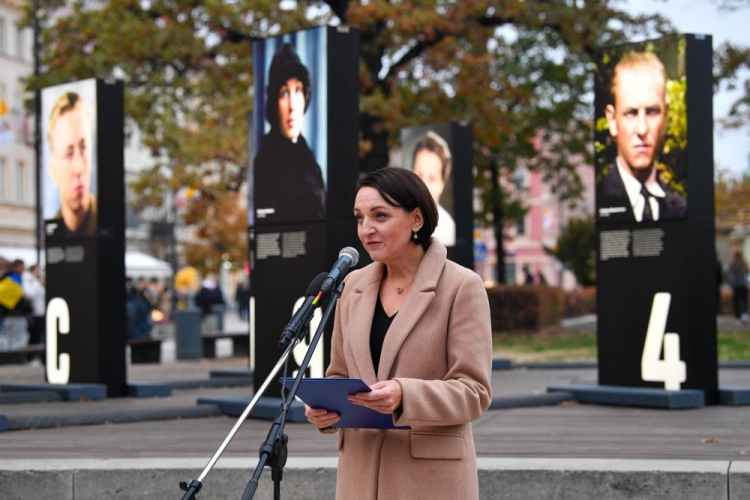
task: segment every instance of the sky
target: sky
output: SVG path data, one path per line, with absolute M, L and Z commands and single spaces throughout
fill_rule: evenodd
M 727 41 L 739 45 L 750 46 L 750 1 L 746 9 L 735 12 L 721 12 L 717 6 L 717 0 L 668 0 L 664 1 L 644 0 L 630 0 L 623 7 L 632 13 L 658 13 L 670 20 L 681 33 L 704 34 L 712 35 L 714 49 Z M 717 120 L 726 115 L 734 98 L 739 94 L 722 91 L 714 95 L 714 157 L 717 168 L 727 169 L 736 174 L 746 172 L 750 175 L 750 123 L 741 129 L 727 130 L 716 124 Z M 750 74 L 744 75 L 750 79 Z

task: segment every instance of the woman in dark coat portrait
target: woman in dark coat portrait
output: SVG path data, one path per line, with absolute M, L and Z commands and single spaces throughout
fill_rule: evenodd
M 285 43 L 274 55 L 269 71 L 266 92 L 266 118 L 271 128 L 263 139 L 254 163 L 254 194 L 256 215 L 257 219 L 281 223 L 324 219 L 325 213 L 325 191 L 321 169 L 301 132 L 305 114 L 309 106 L 312 90 L 309 73 L 292 46 Z

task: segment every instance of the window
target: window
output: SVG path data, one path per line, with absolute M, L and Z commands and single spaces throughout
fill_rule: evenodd
M 22 203 L 24 202 L 25 186 L 25 171 L 26 171 L 24 163 L 22 161 L 18 161 L 16 167 L 16 195 L 15 197 L 17 202 Z
M 520 219 L 516 226 L 516 234 L 519 236 L 524 235 L 526 231 L 525 216 Z
M 4 54 L 6 52 L 5 43 L 5 29 L 6 23 L 5 18 L 1 17 L 0 18 L 0 54 Z
M 513 181 L 515 188 L 520 190 L 528 188 L 527 183 L 526 174 L 527 172 L 525 168 L 517 168 L 512 175 Z
M 20 144 L 24 142 L 25 139 L 24 134 L 23 118 L 24 114 L 24 109 L 23 94 L 21 90 L 15 90 L 13 96 L 12 111 L 13 115 L 17 117 L 15 129 L 15 134 L 16 142 Z
M 1 157 L 0 157 L 0 200 L 6 200 L 6 159 Z
M 20 117 L 23 113 L 23 94 L 21 90 L 15 90 L 13 96 L 13 101 L 12 108 L 13 114 Z
M 15 27 L 15 55 L 17 58 L 22 59 L 24 55 L 23 36 L 23 31 L 20 27 Z

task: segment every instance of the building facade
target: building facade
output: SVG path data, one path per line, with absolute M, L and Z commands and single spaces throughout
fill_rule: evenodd
M 25 260 L 27 265 L 36 263 L 36 231 L 35 158 L 33 146 L 33 118 L 25 111 L 24 100 L 27 96 L 21 79 L 33 73 L 33 36 L 30 28 L 18 29 L 17 22 L 22 16 L 25 2 L 18 0 L 0 0 L 0 249 L 0 261 L 21 258 Z

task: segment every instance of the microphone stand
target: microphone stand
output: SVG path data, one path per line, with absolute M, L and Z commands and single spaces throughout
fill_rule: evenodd
M 274 487 L 274 500 L 280 500 L 280 485 L 283 475 L 283 469 L 286 463 L 288 437 L 284 432 L 286 416 L 296 395 L 298 388 L 307 369 L 318 342 L 344 288 L 344 283 L 342 279 L 338 286 L 334 289 L 322 319 L 310 344 L 293 383 L 287 395 L 286 400 L 282 402 L 279 414 L 274 421 L 265 442 L 261 447 L 259 461 L 254 472 L 243 493 L 242 500 L 249 500 L 253 497 L 258 487 L 258 482 L 265 466 L 270 462 Z M 295 345 L 300 339 L 295 337 Z
M 307 352 L 286 400 L 282 402 L 280 413 L 274 421 L 264 443 L 260 449 L 260 458 L 254 473 L 243 494 L 243 500 L 252 498 L 258 487 L 258 481 L 264 468 L 270 460 L 270 465 L 274 482 L 274 499 L 280 498 L 280 483 L 283 473 L 283 468 L 286 462 L 288 436 L 283 432 L 287 413 L 296 394 L 301 380 L 308 366 L 318 342 L 328 321 L 343 290 L 344 284 L 343 279 L 333 292 L 323 317 L 315 334 L 308 348 Z M 202 489 L 203 480 L 211 470 L 261 397 L 265 392 L 277 373 L 286 362 L 293 349 L 297 346 L 300 341 L 301 332 L 308 326 L 304 325 L 284 352 L 248 405 L 238 419 L 234 426 L 208 463 L 198 478 L 189 482 L 180 482 L 180 487 L 185 493 L 181 500 L 196 500 L 196 494 Z

